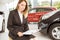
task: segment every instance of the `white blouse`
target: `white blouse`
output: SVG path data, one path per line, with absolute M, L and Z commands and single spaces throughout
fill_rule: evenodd
M 20 17 L 21 23 L 23 22 L 23 13 L 22 13 L 18 11 L 18 13 Z

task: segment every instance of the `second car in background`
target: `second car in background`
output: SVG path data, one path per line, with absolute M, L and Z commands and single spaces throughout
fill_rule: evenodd
M 39 22 L 42 15 L 43 15 L 49 12 L 56 10 L 56 8 L 50 7 L 36 7 L 32 8 L 29 10 L 28 19 L 27 19 L 29 23 L 32 22 Z

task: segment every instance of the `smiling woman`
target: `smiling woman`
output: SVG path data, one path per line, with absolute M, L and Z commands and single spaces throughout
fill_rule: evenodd
M 19 0 L 17 5 L 16 9 L 15 9 L 11 11 L 10 12 L 8 20 L 7 27 L 9 31 L 9 38 L 11 38 L 8 40 L 12 40 L 11 39 L 14 40 L 31 40 L 29 39 L 36 37 L 32 35 L 23 35 L 23 32 L 27 31 L 28 30 L 29 30 L 28 26 L 27 19 L 26 15 L 28 11 L 28 7 L 27 2 L 26 0 Z

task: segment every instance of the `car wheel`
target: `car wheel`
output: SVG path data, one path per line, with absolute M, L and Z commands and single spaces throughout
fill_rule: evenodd
M 0 33 L 3 33 L 5 30 L 5 21 L 3 20 L 2 27 L 2 31 L 1 29 Z
M 5 20 L 3 20 L 2 29 L 3 33 L 5 30 Z
M 49 34 L 50 38 L 52 38 L 54 40 L 60 40 L 60 23 L 56 23 L 50 26 L 48 34 Z

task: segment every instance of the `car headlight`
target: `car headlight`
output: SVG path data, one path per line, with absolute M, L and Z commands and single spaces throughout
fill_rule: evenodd
M 56 10 L 51 12 L 50 12 L 42 16 L 42 20 L 43 20 L 47 19 L 55 14 L 57 14 L 55 13 L 59 11 L 60 10 Z
M 50 17 L 47 13 L 46 15 L 42 16 L 42 20 L 48 19 Z

